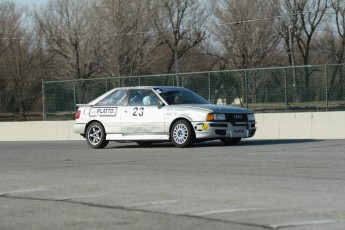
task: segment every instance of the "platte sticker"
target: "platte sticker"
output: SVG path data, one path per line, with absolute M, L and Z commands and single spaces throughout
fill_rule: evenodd
M 115 108 L 91 108 L 90 111 L 89 115 L 92 116 L 116 116 L 117 111 L 117 107 Z

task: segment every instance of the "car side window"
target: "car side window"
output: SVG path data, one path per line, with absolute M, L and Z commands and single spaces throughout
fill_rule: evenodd
M 143 89 L 139 89 L 137 90 L 130 90 L 128 101 L 128 105 L 133 106 L 144 106 L 155 105 L 159 105 L 161 104 L 159 100 L 155 94 L 150 90 Z
M 148 95 L 143 98 L 143 105 L 147 106 L 151 105 L 155 105 L 159 106 L 163 104 L 161 102 L 154 93 L 150 92 Z
M 98 106 L 106 106 L 123 105 L 125 100 L 125 99 L 127 91 L 128 90 L 117 90 L 103 99 L 96 104 Z

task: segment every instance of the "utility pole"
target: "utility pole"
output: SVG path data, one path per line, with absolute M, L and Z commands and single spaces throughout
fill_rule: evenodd
M 288 29 L 289 35 L 289 39 L 290 43 L 289 41 L 290 48 L 291 62 L 293 74 L 293 82 L 294 96 L 295 102 L 296 100 L 296 81 L 295 64 L 294 52 L 293 43 L 291 30 L 291 26 L 290 25 Z
M 175 57 L 175 67 L 176 83 L 178 87 L 179 85 L 179 75 L 178 77 L 179 73 L 178 58 L 178 53 L 177 44 L 175 44 L 175 51 L 174 49 Z

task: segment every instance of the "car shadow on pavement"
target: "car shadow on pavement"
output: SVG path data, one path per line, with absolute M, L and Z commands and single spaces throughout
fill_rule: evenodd
M 270 145 L 291 144 L 306 143 L 310 143 L 323 141 L 325 140 L 311 139 L 283 139 L 275 140 L 271 139 L 273 140 L 242 140 L 240 143 L 231 145 L 225 145 L 220 141 L 211 141 L 197 142 L 192 145 L 188 148 L 212 147 L 239 146 L 257 146 Z M 140 146 L 135 143 L 131 142 L 132 143 L 119 143 L 109 144 L 108 148 L 106 149 L 117 148 L 178 148 L 173 145 L 173 144 L 169 142 L 159 143 L 154 143 L 148 146 Z
M 228 145 L 224 145 L 222 142 L 218 141 L 201 142 L 197 143 L 194 144 L 195 147 L 217 146 L 221 147 L 222 146 L 230 146 L 228 147 L 235 146 L 255 146 L 274 145 L 282 145 L 291 144 L 306 143 L 310 143 L 323 141 L 324 140 L 310 139 L 293 139 L 267 140 L 253 140 L 247 139 L 249 140 L 243 140 L 240 142 L 236 144 Z
M 323 141 L 325 140 L 311 139 L 283 139 L 275 140 L 271 139 L 273 140 L 245 140 L 241 142 L 240 141 L 240 145 L 272 145 L 287 144 L 291 144 L 306 143 L 310 143 Z

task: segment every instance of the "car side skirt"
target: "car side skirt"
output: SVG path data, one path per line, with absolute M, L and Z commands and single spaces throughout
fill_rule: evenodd
M 155 134 L 157 135 L 149 134 L 127 134 L 129 135 L 123 134 L 107 134 L 106 138 L 107 140 L 120 141 L 128 141 L 147 140 L 169 140 L 169 135 L 163 134 Z

